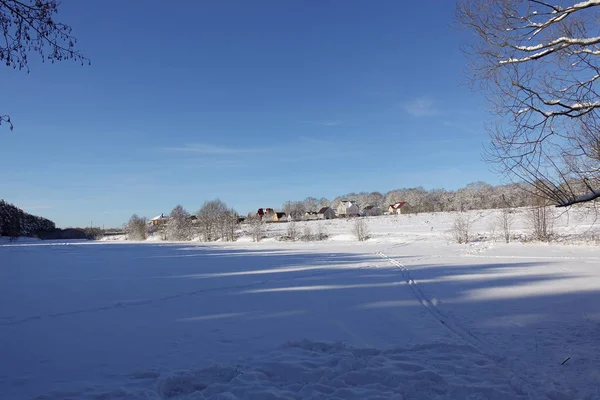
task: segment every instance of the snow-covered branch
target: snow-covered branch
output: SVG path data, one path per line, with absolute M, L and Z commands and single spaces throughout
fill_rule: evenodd
M 559 201 L 556 207 L 565 207 L 573 205 L 579 203 L 587 202 L 600 198 L 600 190 L 595 190 L 590 193 L 574 197 L 570 199 L 564 199 L 561 201 Z
M 548 56 L 548 55 L 568 48 L 572 46 L 591 46 L 600 43 L 600 36 L 591 38 L 574 38 L 562 37 L 551 41 L 547 43 L 543 43 L 532 46 L 510 46 L 515 50 L 527 53 L 537 51 L 537 53 L 521 57 L 512 57 L 498 61 L 500 65 L 507 64 L 521 63 L 536 60 Z M 588 54 L 595 54 L 592 52 L 588 52 Z
M 573 4 L 572 6 L 564 8 L 559 5 L 552 5 L 541 1 L 531 0 L 530 3 L 538 4 L 551 9 L 550 14 L 544 14 L 534 11 L 529 15 L 523 18 L 531 23 L 525 27 L 532 27 L 536 28 L 532 36 L 539 34 L 543 30 L 560 22 L 572 14 L 588 8 L 600 5 L 600 0 L 591 0 Z M 540 23 L 532 22 L 532 19 L 541 15 L 550 15 L 548 19 Z

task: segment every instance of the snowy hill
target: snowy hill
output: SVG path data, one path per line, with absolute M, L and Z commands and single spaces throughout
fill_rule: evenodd
M 443 240 L 452 241 L 453 224 L 457 217 L 466 218 L 470 223 L 471 236 L 476 241 L 487 241 L 492 242 L 503 241 L 501 218 L 502 210 L 494 209 L 492 210 L 476 210 L 464 212 L 444 212 L 368 217 L 360 218 L 366 220 L 371 234 L 371 241 L 402 240 L 425 238 L 432 240 Z M 555 237 L 555 241 L 564 242 L 580 243 L 594 241 L 600 234 L 600 226 L 597 222 L 596 210 L 588 205 L 567 210 L 549 207 L 549 212 L 553 214 L 550 219 Z M 339 241 L 355 241 L 352 231 L 353 219 L 335 219 L 315 221 L 297 221 L 300 232 L 306 225 L 315 231 L 318 224 L 330 235 L 330 240 Z M 510 214 L 511 224 L 510 230 L 514 241 L 530 241 L 532 226 L 530 219 L 530 209 L 526 208 L 512 209 Z M 274 239 L 286 235 L 287 223 L 270 223 L 266 225 L 266 238 Z
M 327 399 L 600 399 L 600 357 L 597 348 L 600 338 L 600 247 L 583 241 L 597 234 L 592 215 L 581 208 L 559 216 L 553 224 L 561 242 L 504 242 L 496 226 L 501 212 L 493 210 L 468 212 L 475 242 L 455 244 L 451 232 L 457 214 L 445 213 L 375 217 L 366 218 L 372 238 L 360 243 L 352 236 L 352 220 L 313 221 L 297 225 L 323 226 L 330 237 L 325 241 L 301 242 L 281 241 L 288 224 L 267 224 L 265 240 L 255 243 L 247 236 L 236 242 L 203 243 L 193 242 L 20 242 L 0 244 L 0 343 L 4 343 L 3 359 L 11 362 L 0 363 L 0 392 L 8 399 L 42 398 L 47 399 Z M 515 238 L 530 236 L 526 210 L 518 210 L 512 223 Z

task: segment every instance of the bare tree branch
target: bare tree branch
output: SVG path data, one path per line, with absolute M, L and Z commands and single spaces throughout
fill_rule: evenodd
M 29 63 L 28 54 L 32 52 L 38 53 L 43 62 L 48 61 L 53 62 L 67 60 L 73 60 L 89 64 L 90 60 L 86 57 L 76 48 L 77 40 L 72 34 L 72 28 L 64 23 L 56 22 L 53 18 L 58 12 L 58 2 L 54 0 L 0 0 L 0 32 L 4 40 L 0 40 L 0 62 L 14 69 L 29 71 Z M 0 125 L 5 122 L 12 130 L 13 126 L 8 115 L 0 116 Z
M 600 26 L 596 23 L 600 17 L 600 0 L 574 1 L 552 0 L 552 4 L 546 1 L 528 0 L 460 0 L 457 5 L 457 16 L 462 25 L 475 36 L 464 50 L 469 59 L 473 85 L 484 91 L 497 122 L 488 126 L 491 140 L 484 157 L 510 178 L 522 180 L 530 184 L 533 191 L 561 206 L 595 200 L 600 187 L 600 98 L 599 94 L 600 70 Z

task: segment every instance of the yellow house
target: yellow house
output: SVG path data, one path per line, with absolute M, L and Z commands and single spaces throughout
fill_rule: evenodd
M 276 212 L 273 216 L 273 221 L 276 222 L 285 222 L 287 221 L 287 217 L 286 213 L 280 212 Z
M 155 217 L 150 220 L 149 224 L 155 226 L 164 224 L 168 221 L 168 217 L 165 217 L 161 212 L 161 214 Z

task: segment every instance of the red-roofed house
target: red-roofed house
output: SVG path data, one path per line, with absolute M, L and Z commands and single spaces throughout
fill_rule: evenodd
M 396 202 L 388 207 L 388 213 L 391 214 L 404 214 L 409 212 L 409 210 L 410 206 L 405 202 Z

